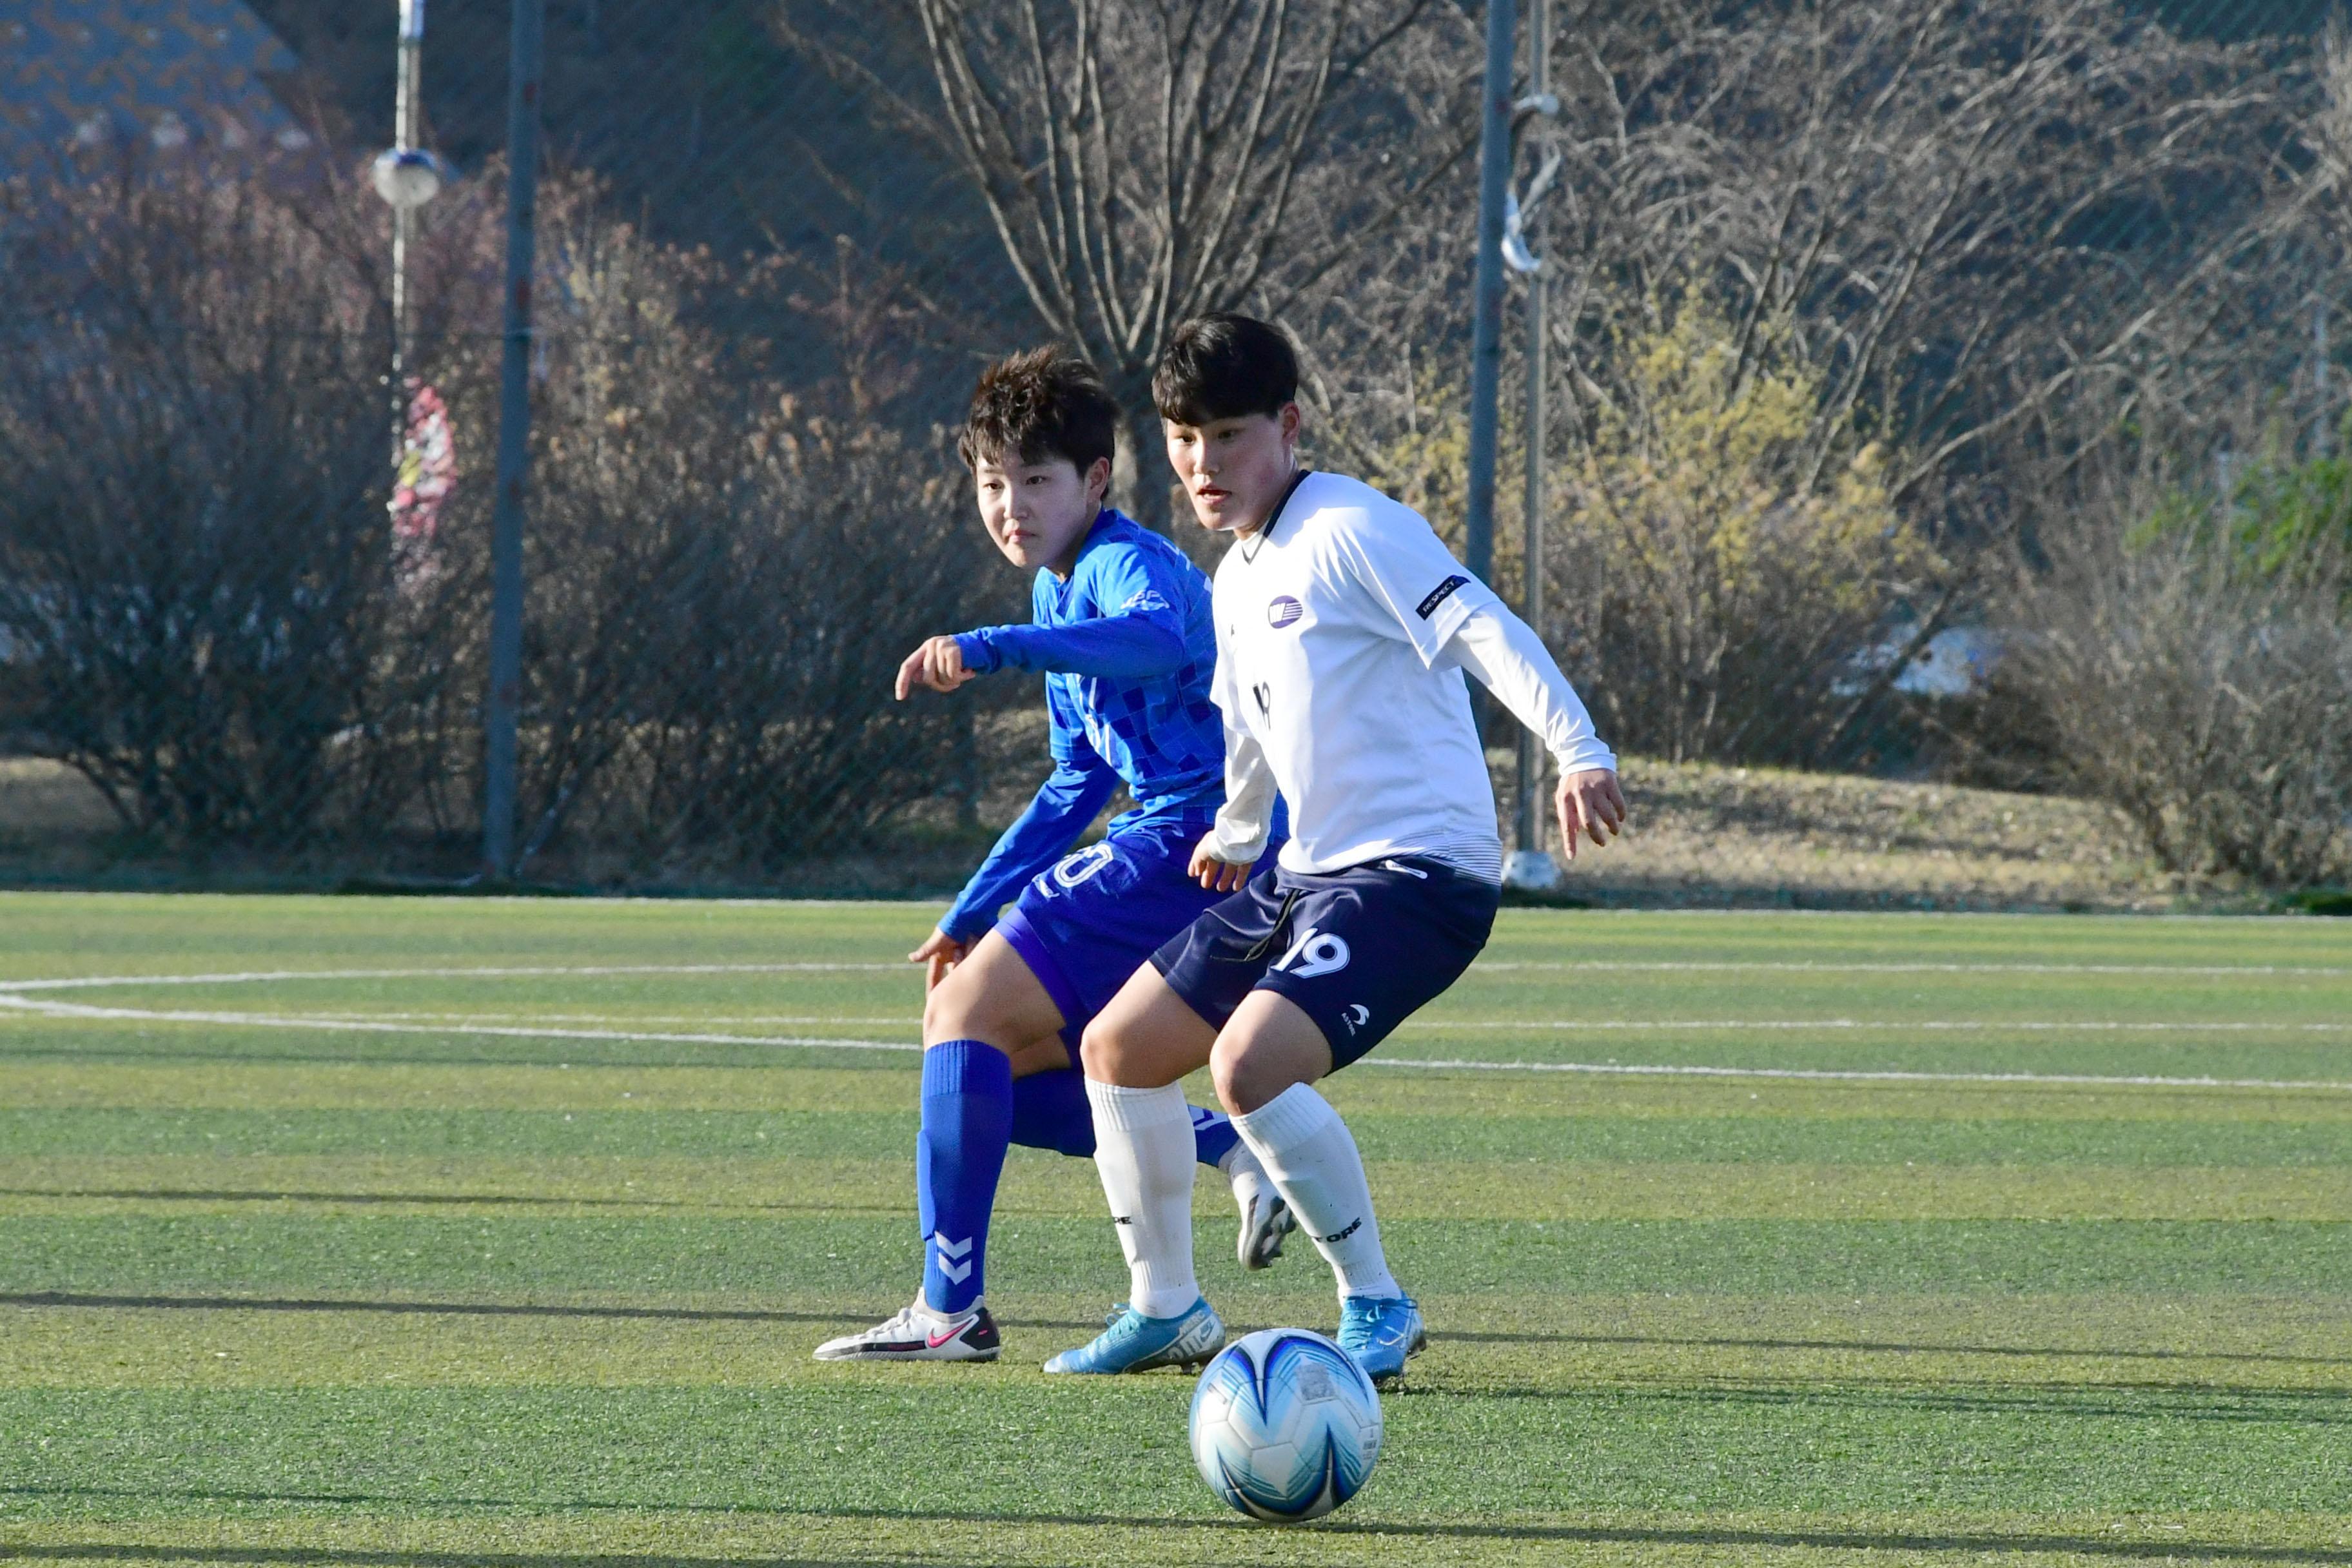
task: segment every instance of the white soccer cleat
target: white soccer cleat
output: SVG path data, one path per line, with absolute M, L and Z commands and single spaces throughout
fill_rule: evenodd
M 919 1300 L 889 1319 L 863 1332 L 835 1338 L 820 1345 L 813 1354 L 819 1361 L 994 1361 L 1000 1354 L 1001 1339 L 995 1324 L 984 1307 L 977 1304 L 965 1313 L 950 1317 L 934 1311 Z
M 1296 1227 L 1296 1218 L 1246 1143 L 1235 1146 L 1225 1169 L 1240 1214 L 1237 1257 L 1246 1270 L 1263 1270 L 1281 1255 L 1286 1237 Z

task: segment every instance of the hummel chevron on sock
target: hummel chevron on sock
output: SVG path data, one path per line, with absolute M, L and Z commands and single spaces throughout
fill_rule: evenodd
M 1171 1318 L 1190 1308 L 1200 1294 L 1192 1264 L 1192 1205 L 1195 1142 L 1190 1110 L 1180 1086 L 1148 1089 L 1118 1087 L 1088 1079 L 1087 1086 L 1097 1136 L 1097 1165 L 1131 1275 L 1129 1307 L 1147 1317 Z
M 1386 1266 L 1369 1188 L 1357 1148 L 1342 1120 L 1310 1085 L 1297 1083 L 1256 1110 L 1234 1117 L 1234 1123 L 1337 1277 L 1339 1296 L 1394 1297 L 1402 1293 Z
M 923 1300 L 933 1310 L 952 1315 L 965 1311 L 982 1295 L 987 1230 L 1012 1130 L 1014 1089 L 1009 1059 L 1003 1052 L 982 1041 L 964 1039 L 931 1046 L 924 1054 L 917 1173 L 919 1214 L 925 1249 Z
M 1083 1075 L 1076 1068 L 1045 1071 L 1014 1080 L 1011 1142 L 1022 1146 L 1053 1150 L 1070 1157 L 1092 1157 L 1097 1144 Z M 1194 1135 L 1194 1157 L 1199 1163 L 1221 1168 L 1240 1141 L 1227 1116 L 1209 1109 L 1189 1107 Z

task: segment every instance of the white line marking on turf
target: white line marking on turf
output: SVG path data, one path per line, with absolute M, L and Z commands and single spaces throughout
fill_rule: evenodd
M 2352 1082 L 2165 1076 L 1918 1071 L 1894 1069 L 1808 1069 L 1678 1065 L 1510 1062 L 1369 1056 L 1361 1059 L 1374 1066 L 1402 1069 L 1577 1074 L 1595 1076 L 1644 1076 L 1904 1082 L 1937 1082 L 2220 1089 L 2352 1090 Z M 429 1024 L 203 1011 L 159 1010 L 94 1006 L 0 993 L 0 1007 L 47 1016 L 81 1019 L 199 1023 L 352 1033 L 454 1035 L 645 1043 L 718 1044 L 919 1053 L 919 1044 L 862 1039 Z
M 2318 966 L 1988 963 L 1912 963 L 1780 961 L 1626 961 L 1601 959 L 1588 961 L 1479 961 L 1473 971 L 1596 971 L 1682 973 L 1903 973 L 2072 974 L 2195 976 L 2298 976 L 2352 977 L 2352 968 Z
M 404 978 L 446 980 L 581 976 L 766 974 L 845 973 L 914 973 L 904 962 L 800 962 L 757 963 L 460 966 L 257 971 L 184 974 L 132 974 L 0 981 L 0 993 L 163 985 L 175 986 Z M 1587 961 L 1483 960 L 1473 965 L 1473 973 L 1551 972 L 1863 973 L 2119 974 L 2169 976 L 2289 976 L 2352 977 L 2352 967 L 2276 965 L 2065 964 L 1985 963 L 1830 963 L 1808 961 L 1645 961 L 1597 959 Z
M 611 976 L 642 974 L 750 974 L 843 972 L 916 972 L 906 963 L 774 963 L 593 965 L 400 968 L 249 972 L 215 973 L 95 976 L 0 982 L 0 993 L 158 985 L 200 985 L 302 981 L 394 978 L 457 979 L 485 977 Z
M 772 1037 L 709 1033 L 675 1033 L 361 1020 L 245 1013 L 163 1010 L 92 1006 L 0 993 L 0 1007 L 50 1016 L 98 1020 L 195 1023 L 334 1032 L 411 1035 L 449 1035 L 603 1041 L 743 1045 L 920 1052 L 920 1043 L 815 1037 Z
M 2039 1032 L 2148 1032 L 2224 1033 L 2302 1032 L 2352 1033 L 2352 1021 L 2260 1021 L 1997 1020 L 1869 1020 L 1826 1018 L 1822 1019 L 1643 1020 L 1601 1019 L 1560 1020 L 1482 1020 L 1414 1019 L 1401 1027 L 1444 1029 L 1585 1031 L 1790 1031 L 1816 1029 L 1839 1031 Z
M 2144 1075 L 2118 1076 L 2079 1074 L 1910 1071 L 1893 1069 L 1830 1069 L 1766 1068 L 1686 1065 L 1643 1065 L 1480 1061 L 1469 1059 L 1412 1059 L 1370 1055 L 1360 1059 L 1361 1065 L 1415 1069 L 1559 1073 L 1605 1076 L 1682 1076 L 1735 1079 L 1821 1079 L 1852 1081 L 2006 1083 L 2129 1087 L 2212 1088 L 2274 1089 L 2352 1090 L 2352 1082 L 2323 1080 L 2280 1080 Z

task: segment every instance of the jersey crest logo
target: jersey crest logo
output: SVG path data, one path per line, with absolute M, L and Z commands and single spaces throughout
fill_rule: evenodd
M 1301 979 L 1313 978 L 1344 970 L 1351 959 L 1351 951 L 1345 940 L 1334 933 L 1326 933 L 1310 927 L 1299 936 L 1286 953 L 1272 967 L 1273 972 L 1286 973 Z
M 1456 574 L 1449 576 L 1419 603 L 1415 610 L 1420 619 L 1428 620 L 1443 602 L 1469 582 L 1468 577 Z
M 1267 610 L 1268 624 L 1276 629 L 1286 628 L 1298 621 L 1303 614 L 1303 605 L 1300 600 L 1289 595 L 1280 595 L 1270 601 Z

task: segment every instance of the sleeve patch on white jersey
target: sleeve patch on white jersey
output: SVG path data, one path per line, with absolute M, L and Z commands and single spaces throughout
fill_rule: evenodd
M 1469 582 L 1468 577 L 1457 574 L 1448 577 L 1422 600 L 1416 607 L 1417 616 L 1424 621 L 1429 620 L 1440 605 Z

